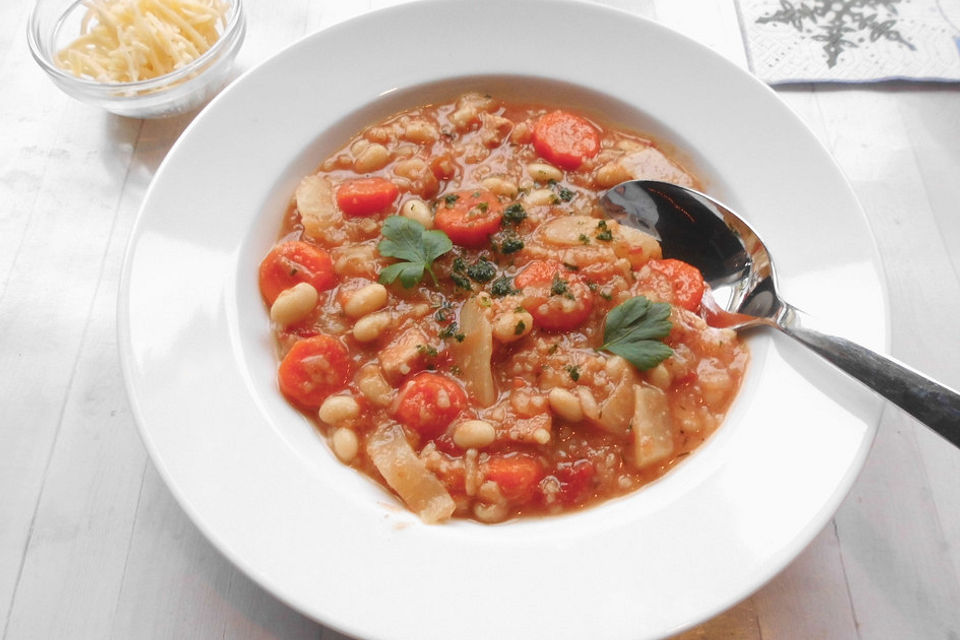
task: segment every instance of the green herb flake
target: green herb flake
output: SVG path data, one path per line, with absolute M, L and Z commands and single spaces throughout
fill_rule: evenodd
M 600 349 L 622 356 L 641 371 L 652 368 L 673 354 L 672 349 L 660 340 L 669 334 L 672 326 L 669 319 L 671 308 L 668 303 L 654 303 L 642 295 L 631 298 L 610 310 L 606 317 L 602 345 Z
M 567 365 L 564 367 L 567 372 L 570 378 L 575 382 L 579 381 L 580 375 L 580 371 L 578 366 L 572 365 Z
M 526 329 L 526 325 L 522 320 L 517 322 L 514 332 L 515 335 L 522 335 Z
M 526 219 L 527 215 L 526 211 L 520 203 L 513 203 L 505 208 L 503 215 L 503 222 L 510 224 L 517 225 L 521 223 Z
M 399 279 L 404 288 L 411 288 L 420 282 L 425 271 L 429 273 L 435 285 L 439 284 L 431 266 L 435 260 L 452 249 L 453 245 L 449 237 L 442 231 L 425 229 L 423 225 L 411 219 L 399 216 L 389 216 L 384 221 L 381 231 L 383 238 L 378 245 L 378 251 L 383 256 L 398 259 L 396 263 L 389 265 L 380 272 L 379 281 L 383 284 L 391 284 Z
M 491 285 L 491 295 L 498 297 L 502 297 L 520 292 L 513 287 L 513 282 L 511 278 L 507 276 L 501 276 L 501 277 L 493 281 Z
M 520 237 L 513 233 L 506 233 L 504 236 L 500 246 L 500 251 L 505 255 L 509 255 L 517 252 L 523 249 L 525 245 L 524 241 Z
M 490 281 L 496 276 L 497 270 L 495 264 L 481 256 L 476 263 L 467 266 L 465 270 L 466 274 L 473 280 L 480 283 L 485 283 Z
M 444 204 L 448 208 L 452 208 L 455 204 L 459 198 L 459 194 L 449 194 L 443 197 Z
M 435 347 L 427 345 L 419 344 L 416 347 L 417 352 L 422 355 L 428 358 L 433 358 L 438 357 L 439 353 Z
M 568 283 L 560 277 L 559 273 L 555 273 L 551 285 L 551 295 L 564 295 L 569 293 Z
M 560 186 L 557 191 L 557 197 L 563 202 L 569 202 L 574 197 L 575 193 L 567 188 Z
M 581 244 L 588 245 L 590 244 L 590 240 L 588 236 L 584 234 L 580 234 L 578 238 L 578 239 Z
M 598 240 L 606 242 L 612 241 L 613 237 L 612 232 L 609 228 L 605 220 L 600 220 L 597 225 L 598 233 L 594 237 Z
M 467 291 L 472 291 L 472 286 L 469 278 L 461 273 L 456 271 L 452 271 L 450 277 L 456 286 Z
M 475 205 L 475 208 L 479 210 L 482 213 L 488 212 L 487 211 L 490 205 L 486 202 L 480 202 Z

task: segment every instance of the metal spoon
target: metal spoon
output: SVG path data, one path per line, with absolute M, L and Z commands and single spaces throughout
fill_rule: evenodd
M 660 240 L 664 257 L 680 259 L 700 268 L 713 296 L 705 296 L 705 307 L 712 324 L 734 328 L 739 331 L 759 326 L 772 326 L 794 338 L 930 427 L 954 445 L 960 448 L 960 394 L 953 390 L 902 364 L 843 338 L 823 334 L 803 326 L 805 314 L 782 299 L 777 290 L 776 274 L 771 256 L 757 233 L 728 207 L 697 191 L 668 183 L 638 180 L 623 183 L 608 191 L 599 202 L 615 221 L 651 233 Z

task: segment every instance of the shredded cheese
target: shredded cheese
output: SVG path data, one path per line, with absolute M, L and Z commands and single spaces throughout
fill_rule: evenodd
M 88 0 L 85 4 L 87 11 L 81 23 L 81 35 L 56 55 L 57 66 L 74 75 L 106 83 L 124 83 L 155 78 L 181 68 L 202 55 L 218 40 L 225 25 L 228 6 L 224 0 Z

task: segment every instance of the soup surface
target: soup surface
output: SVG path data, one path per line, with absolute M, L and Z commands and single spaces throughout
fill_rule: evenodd
M 365 128 L 301 181 L 285 217 L 281 237 L 260 265 L 259 285 L 269 310 L 280 356 L 279 390 L 316 423 L 339 459 L 386 485 L 427 523 L 460 516 L 493 523 L 519 515 L 550 514 L 581 508 L 634 490 L 665 473 L 718 427 L 742 380 L 749 355 L 732 330 L 710 327 L 700 314 L 705 285 L 698 271 L 687 263 L 663 258 L 655 238 L 605 219 L 597 203 L 605 190 L 625 180 L 641 177 L 698 187 L 696 178 L 645 136 L 600 124 L 577 113 L 542 105 L 509 103 L 471 92 L 453 101 L 410 109 Z

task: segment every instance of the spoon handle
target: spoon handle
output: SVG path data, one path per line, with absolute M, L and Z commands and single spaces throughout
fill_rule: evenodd
M 844 371 L 860 381 L 922 422 L 960 449 L 960 395 L 955 391 L 896 361 L 845 339 L 820 333 L 816 331 L 798 326 L 780 326 L 783 331 L 807 346 Z

